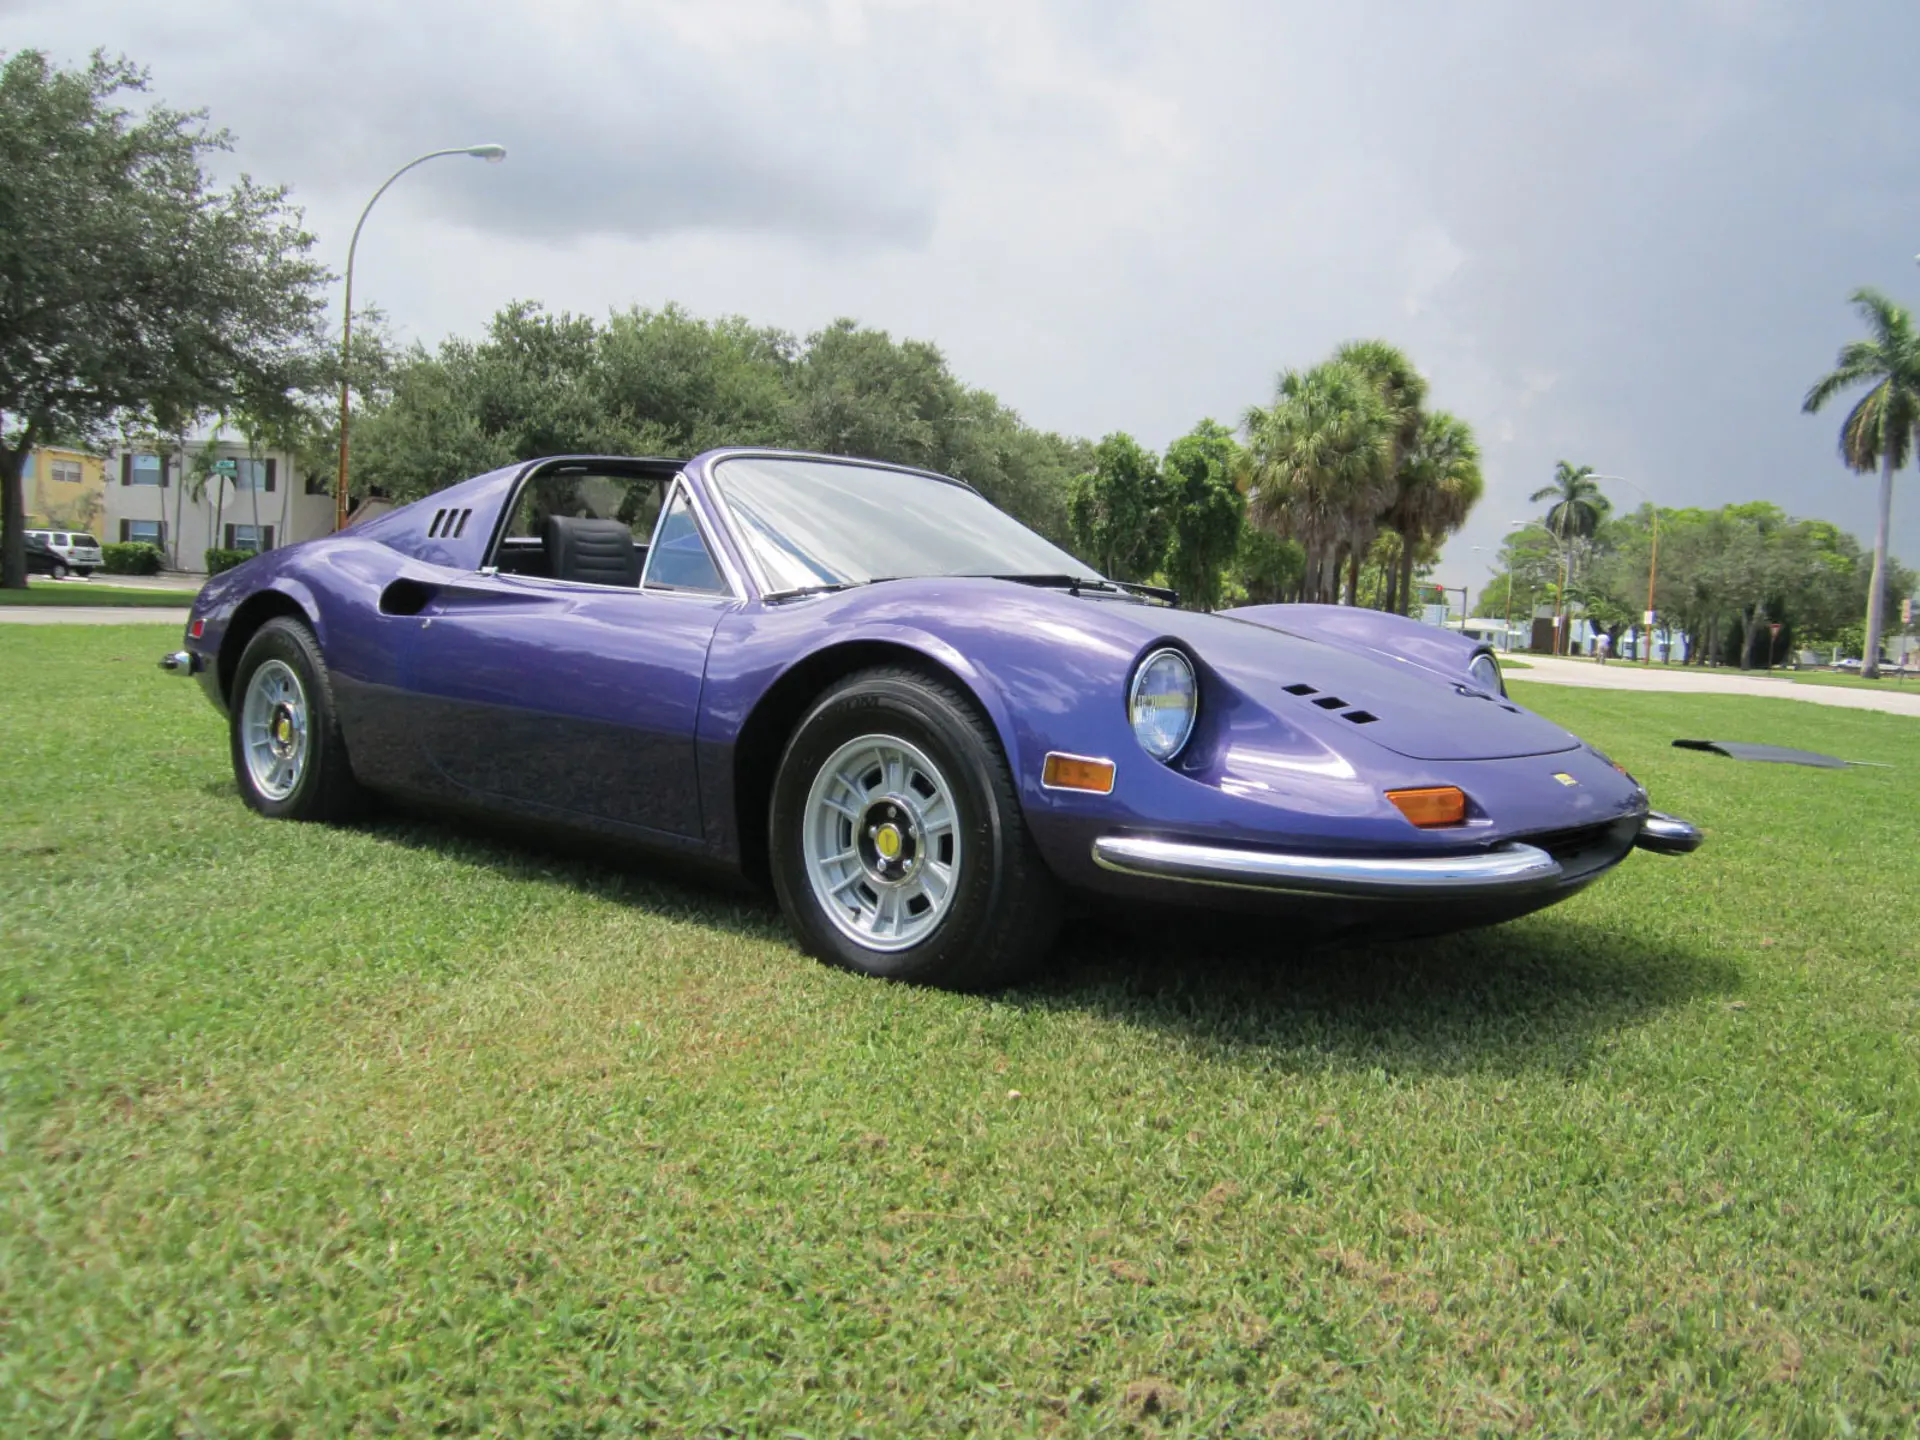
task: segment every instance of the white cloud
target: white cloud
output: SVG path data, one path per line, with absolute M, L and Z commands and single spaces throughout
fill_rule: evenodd
M 1913 293 L 1920 224 L 1920 125 L 1906 64 L 1920 38 L 1912 0 L 1867 0 L 1848 28 L 1784 0 L 1625 0 L 1603 7 L 1543 7 L 1531 0 L 1315 5 L 1297 0 L 721 0 L 324 1 L 273 7 L 228 0 L 12 0 L 7 38 L 75 61 L 99 43 L 151 64 L 157 92 L 176 105 L 205 105 L 239 137 L 235 165 L 293 186 L 335 267 L 370 188 L 412 153 L 491 139 L 511 147 L 506 166 L 436 161 L 384 198 L 361 247 L 355 287 L 419 338 L 472 330 L 513 296 L 588 312 L 671 300 L 807 331 L 842 313 L 941 343 L 960 372 L 1044 425 L 1092 435 L 1123 427 L 1161 445 L 1206 413 L 1227 420 L 1268 396 L 1274 375 L 1356 335 L 1382 335 L 1406 346 L 1442 404 L 1477 425 L 1487 451 L 1489 499 L 1462 542 L 1486 544 L 1563 457 L 1654 480 L 1663 501 L 1697 504 L 1760 495 L 1867 530 L 1872 489 L 1841 478 L 1829 422 L 1799 416 L 1798 396 L 1853 330 L 1844 295 L 1861 282 Z M 1903 505 L 1895 546 L 1920 559 L 1920 506 Z

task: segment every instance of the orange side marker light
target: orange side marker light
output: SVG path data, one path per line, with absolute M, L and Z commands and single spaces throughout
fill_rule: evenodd
M 1071 755 L 1060 752 L 1050 752 L 1045 759 L 1042 778 L 1045 788 L 1083 791 L 1102 795 L 1112 793 L 1116 768 L 1112 761 Z
M 1414 825 L 1421 828 L 1431 828 L 1460 824 L 1466 819 L 1466 796 L 1457 787 L 1445 786 L 1386 791 L 1387 799 Z

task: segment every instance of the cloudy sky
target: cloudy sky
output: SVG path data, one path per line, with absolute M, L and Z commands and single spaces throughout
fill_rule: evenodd
M 600 0 L 309 0 L 294 6 L 192 0 L 0 0 L 0 47 L 38 47 L 67 62 L 100 45 L 146 63 L 169 103 L 206 107 L 237 136 L 236 165 L 292 188 L 337 270 L 359 205 L 392 167 L 424 149 L 493 140 L 511 149 L 505 165 L 442 159 L 405 178 L 367 224 L 355 286 L 410 338 L 474 331 L 509 297 L 592 313 L 671 301 L 806 332 L 841 314 L 942 345 L 958 371 L 1045 427 L 1094 436 L 1122 428 L 1159 447 L 1206 415 L 1235 421 L 1285 367 L 1311 363 L 1344 338 L 1379 335 L 1403 345 L 1430 376 L 1435 400 L 1473 423 L 1485 446 L 1488 496 L 1441 566 L 1445 582 L 1482 584 L 1492 547 L 1561 457 L 1631 478 L 1666 505 L 1764 498 L 1872 536 L 1873 488 L 1834 458 L 1838 416 L 1803 417 L 1800 397 L 1857 327 L 1845 297 L 1865 283 L 1920 304 L 1920 7 L 1907 0 L 1812 6 L 1777 0 L 1617 0 L 1590 6 L 1523 0 L 1184 0 Z M 1920 481 L 1910 473 L 1896 500 L 1894 549 L 1920 563 Z

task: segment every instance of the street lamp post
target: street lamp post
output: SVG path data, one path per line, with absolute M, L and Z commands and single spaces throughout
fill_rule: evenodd
M 506 157 L 505 147 L 496 143 L 437 150 L 423 154 L 399 168 L 376 190 L 361 212 L 352 235 L 345 274 L 341 359 L 340 427 L 336 500 L 336 531 L 346 528 L 348 513 L 348 483 L 350 390 L 349 375 L 354 260 L 362 227 L 374 205 L 394 182 L 410 170 L 430 160 L 446 156 L 463 155 L 498 163 Z
M 1507 536 L 1506 547 L 1509 552 L 1509 561 L 1505 599 L 1505 612 L 1503 616 L 1503 631 L 1504 649 L 1511 654 L 1511 610 L 1512 590 L 1514 579 L 1514 554 L 1512 548 L 1512 536 Z M 1507 529 L 1526 528 L 1535 522 L 1528 520 L 1517 520 L 1508 523 Z
M 1646 634 L 1646 653 L 1643 663 L 1651 666 L 1652 660 L 1655 607 L 1654 601 L 1658 550 L 1658 508 L 1652 497 L 1636 482 L 1620 475 L 1592 475 L 1589 479 L 1624 483 L 1641 495 L 1649 507 L 1652 525 L 1647 603 L 1643 627 Z

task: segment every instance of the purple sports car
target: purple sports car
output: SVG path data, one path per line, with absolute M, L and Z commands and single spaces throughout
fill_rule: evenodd
M 1701 841 L 1694 826 L 1650 811 L 1644 789 L 1594 748 L 1507 700 L 1492 654 L 1464 637 L 1375 611 L 1266 605 L 1209 615 L 1173 609 L 1165 592 L 1104 579 L 955 480 L 909 468 L 822 456 L 731 449 L 690 460 L 559 456 L 473 478 L 344 533 L 266 553 L 210 581 L 196 602 L 184 647 L 161 663 L 199 680 L 230 721 L 232 763 L 244 801 L 266 816 L 328 820 L 350 816 L 369 790 L 595 833 L 767 879 L 811 952 L 867 974 L 968 989 L 1005 984 L 1044 957 L 1069 897 L 1283 908 L 1336 933 L 1432 933 L 1508 919 L 1568 897 L 1639 848 L 1683 853 Z

